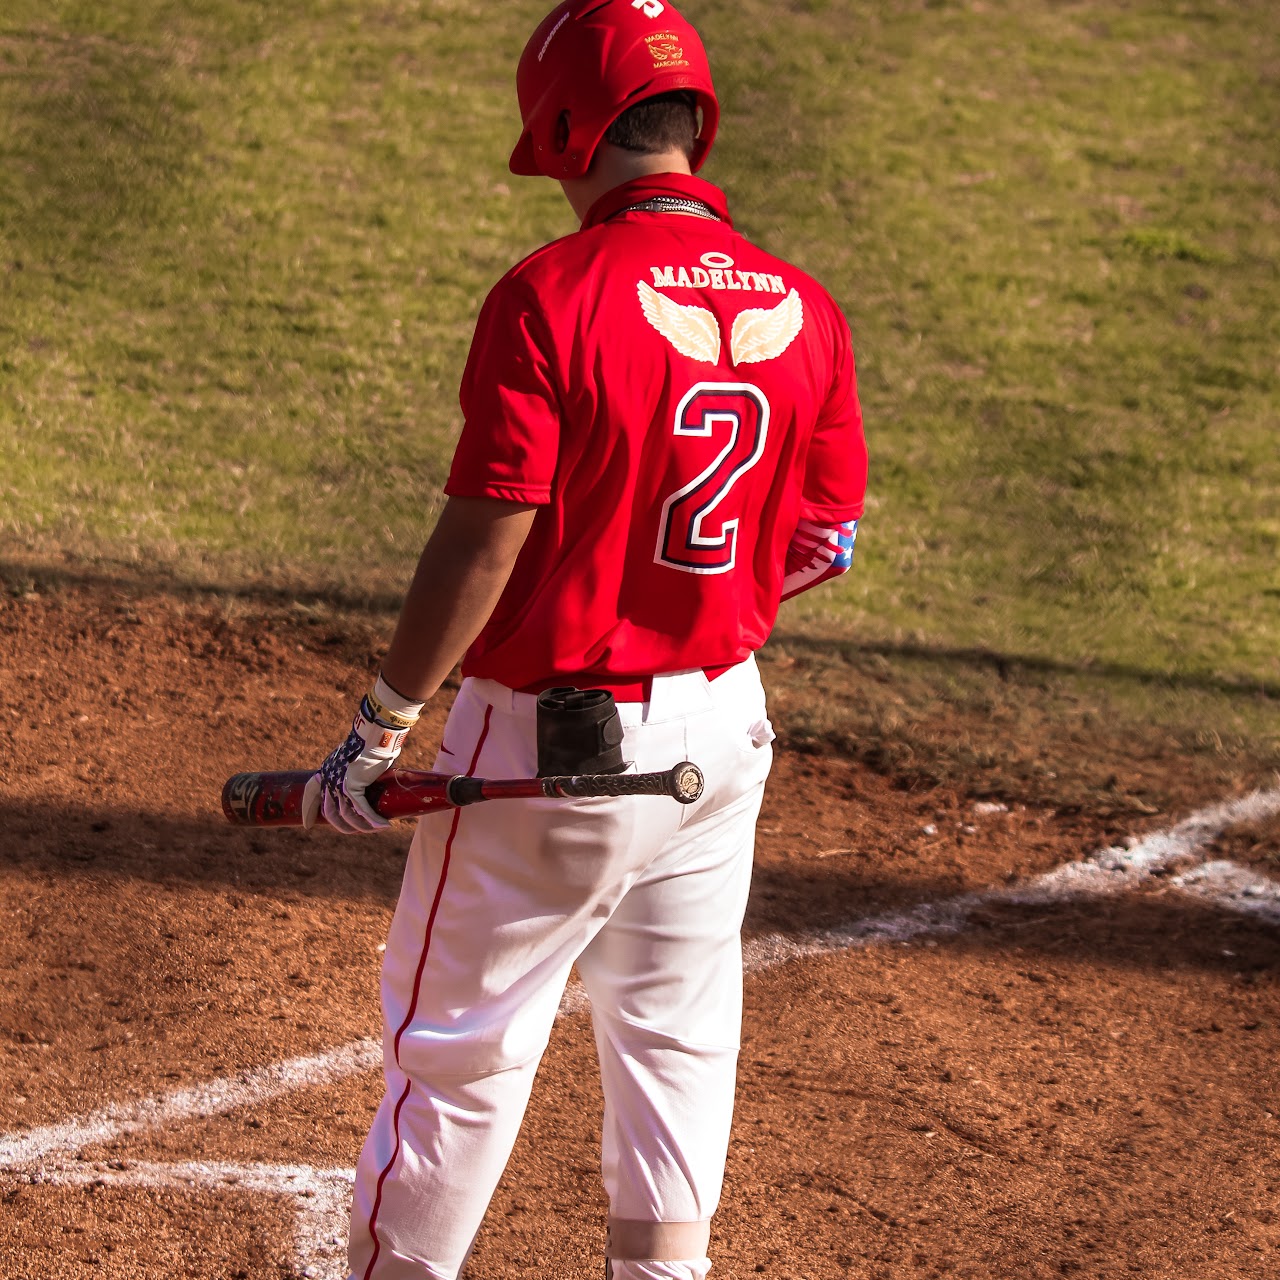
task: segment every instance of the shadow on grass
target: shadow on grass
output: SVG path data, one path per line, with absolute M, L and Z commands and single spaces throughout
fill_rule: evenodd
M 179 215 L 182 182 L 191 157 L 199 152 L 199 132 L 183 87 L 185 74 L 172 50 L 80 32 L 52 29 L 10 33 L 7 43 L 13 91 L 0 101 L 8 125 L 0 154 L 5 163 L 7 193 L 0 196 L 0 222 L 8 203 L 22 213 L 8 230 L 21 232 L 9 241 L 19 256 L 60 262 L 80 256 L 94 257 L 104 245 L 175 220 Z
M 232 599 L 269 608 L 300 604 L 326 607 L 338 612 L 364 612 L 384 614 L 392 621 L 403 598 L 403 591 L 378 586 L 281 584 L 247 579 L 222 581 L 215 578 L 146 569 L 133 570 L 125 566 L 93 567 L 81 565 L 67 566 L 0 556 L 0 588 L 19 595 L 32 589 L 40 592 L 81 591 L 122 594 L 131 596 L 164 595 L 181 599 Z
M 1280 700 L 1280 682 L 1214 673 L 1176 673 L 1115 662 L 1081 663 L 975 647 L 911 643 L 855 642 L 835 637 L 821 637 L 776 630 L 764 649 L 783 647 L 790 653 L 828 660 L 839 653 L 851 660 L 864 656 L 917 660 L 994 673 L 1005 682 L 1031 676 L 1081 676 L 1144 685 Z M 159 593 L 182 597 L 230 598 L 269 608 L 298 603 L 351 612 L 370 612 L 394 616 L 403 598 L 402 591 L 371 586 L 283 585 L 250 580 L 221 581 L 116 567 L 97 568 L 25 562 L 0 556 L 0 586 L 12 591 L 81 589 L 145 594 Z
M 1080 676 L 1168 688 L 1280 699 L 1280 682 L 1249 677 L 1207 673 L 1176 673 L 1117 662 L 1070 662 L 1038 656 L 1002 652 L 980 647 L 914 643 L 853 642 L 842 639 L 778 631 L 770 638 L 770 645 L 783 646 L 793 655 L 807 654 L 828 659 L 837 652 L 852 658 L 865 655 L 918 660 L 995 673 L 1002 681 L 1014 681 L 1027 676 Z

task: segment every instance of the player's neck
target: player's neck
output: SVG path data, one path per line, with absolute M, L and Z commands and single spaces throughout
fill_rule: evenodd
M 593 158 L 590 171 L 582 178 L 559 180 L 566 197 L 581 223 L 594 203 L 609 191 L 629 181 L 659 173 L 690 174 L 691 170 L 687 157 L 679 150 L 653 154 L 640 154 L 603 142 Z

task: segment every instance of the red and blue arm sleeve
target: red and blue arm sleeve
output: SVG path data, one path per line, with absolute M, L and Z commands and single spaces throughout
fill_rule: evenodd
M 858 521 L 854 519 L 831 526 L 824 526 L 802 518 L 788 548 L 782 594 L 783 601 L 845 573 L 852 564 Z

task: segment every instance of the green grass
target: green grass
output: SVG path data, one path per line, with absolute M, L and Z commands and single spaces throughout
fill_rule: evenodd
M 544 191 L 541 214 L 516 208 L 496 151 L 481 144 L 510 130 L 510 107 L 497 73 L 509 50 L 488 48 L 471 5 L 373 6 L 354 16 L 349 5 L 207 6 L 194 18 L 181 7 L 137 3 L 98 17 L 98 6 L 33 6 L 26 23 L 8 14 L 0 31 L 0 156 L 19 180 L 0 193 L 4 303 L 0 443 L 6 459 L 0 529 L 12 543 L 104 556 L 300 582 L 348 581 L 401 579 L 429 528 L 458 422 L 456 386 L 477 305 L 510 256 L 567 227 Z
M 872 457 L 871 491 L 853 575 L 783 613 L 788 632 L 931 653 L 986 650 L 1085 671 L 1114 669 L 1275 687 L 1280 680 L 1280 278 L 1280 89 L 1275 62 L 1280 12 L 1269 0 L 923 3 L 686 0 L 711 49 L 725 111 L 721 139 L 705 174 L 729 190 L 740 228 L 827 281 L 852 320 Z M 459 418 L 455 390 L 484 291 L 520 255 L 573 225 L 554 185 L 510 177 L 504 159 L 516 133 L 513 64 L 544 3 L 297 0 L 292 3 L 8 0 L 0 25 L 0 560 L 21 567 L 131 565 L 165 580 L 394 594 L 407 578 L 435 512 Z
M 837 591 L 838 607 L 806 601 L 835 627 L 851 617 L 858 634 L 969 645 L 1086 663 L 1124 662 L 1167 671 L 1277 673 L 1280 540 L 1276 415 L 1280 388 L 1276 136 L 1280 102 L 1272 58 L 1280 17 L 1269 5 L 1012 4 L 896 6 L 876 21 L 843 5 L 815 6 L 789 23 L 778 57 L 795 89 L 793 111 L 765 116 L 765 82 L 745 103 L 768 126 L 728 131 L 735 161 L 759 146 L 778 166 L 749 219 L 832 282 L 854 321 L 873 456 L 873 485 L 858 574 Z M 820 195 L 801 219 L 787 217 L 798 180 Z

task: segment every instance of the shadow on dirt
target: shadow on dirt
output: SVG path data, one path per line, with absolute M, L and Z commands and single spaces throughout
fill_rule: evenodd
M 0 874 L 14 883 L 29 877 L 35 897 L 54 884 L 83 886 L 87 896 L 115 881 L 149 882 L 166 889 L 194 886 L 238 896 L 370 904 L 371 909 L 390 910 L 396 898 L 412 829 L 407 823 L 392 835 L 358 839 L 295 829 L 249 830 L 223 825 L 218 815 L 206 821 L 169 819 L 143 813 L 30 807 L 0 805 L 0 826 L 5 838 Z M 1094 965 L 1276 971 L 1280 963 L 1280 934 L 1272 924 L 1170 891 L 1160 890 L 1021 907 L 995 901 L 972 910 L 961 932 L 917 937 L 909 945 L 1004 953 L 1014 950 L 1039 963 L 1070 960 Z M 917 876 L 905 878 L 830 865 L 821 869 L 757 866 L 746 921 L 747 934 L 809 934 L 953 898 L 957 886 L 944 878 Z
M 390 835 L 357 839 L 322 831 L 308 833 L 298 829 L 249 829 L 233 827 L 213 812 L 206 820 L 184 820 L 116 809 L 90 810 L 53 806 L 38 809 L 11 803 L 0 803 L 0 829 L 4 834 L 0 869 L 6 872 L 37 872 L 61 879 L 69 874 L 93 880 L 127 879 L 170 886 L 188 884 L 269 894 L 290 893 L 352 901 L 369 900 L 391 905 L 396 897 L 413 827 L 407 824 Z
M 937 938 L 938 945 L 957 955 L 983 952 L 1016 953 L 1025 958 L 1033 981 L 1049 983 L 1055 962 L 1076 966 L 1177 970 L 1207 970 L 1239 975 L 1248 984 L 1265 977 L 1270 985 L 1280 976 L 1280 933 L 1275 924 L 1181 892 L 1174 887 L 1162 892 L 1145 892 L 1032 906 L 993 905 L 976 912 L 963 932 Z

